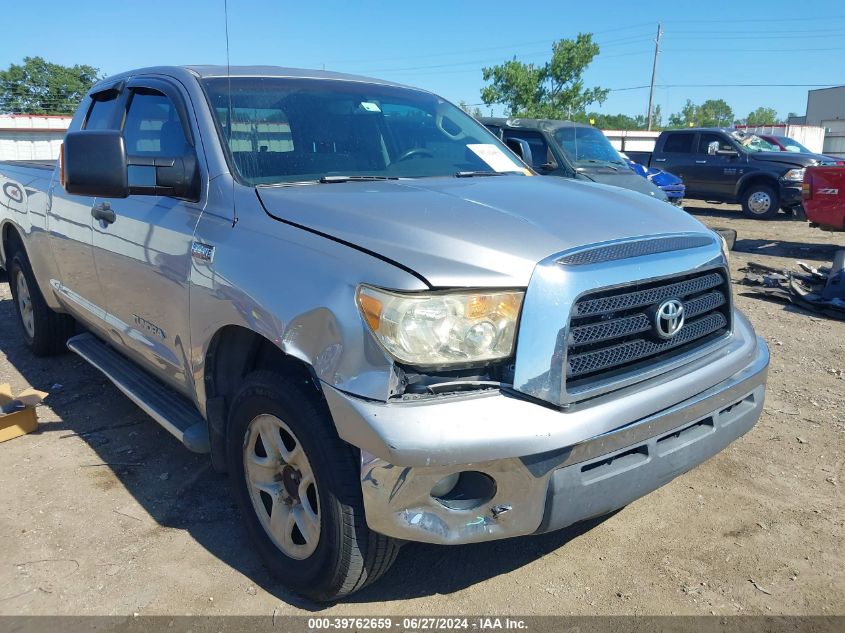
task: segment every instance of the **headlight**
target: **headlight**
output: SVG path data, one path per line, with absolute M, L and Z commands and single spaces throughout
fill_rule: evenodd
M 366 286 L 360 286 L 357 295 L 358 306 L 365 321 L 386 351 L 398 361 L 413 365 L 438 366 L 480 362 L 504 358 L 512 355 L 517 321 L 524 294 L 520 291 L 489 291 L 434 293 L 397 293 Z
M 796 169 L 792 169 L 786 172 L 787 173 L 783 176 L 784 180 L 795 181 L 799 182 L 803 180 L 805 172 L 805 168 L 798 168 Z

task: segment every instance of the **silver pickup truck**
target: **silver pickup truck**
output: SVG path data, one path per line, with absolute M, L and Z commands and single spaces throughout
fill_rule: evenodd
M 266 67 L 160 67 L 128 72 L 96 84 L 74 115 L 57 168 L 9 162 L 0 166 L 0 263 L 7 271 L 24 338 L 36 355 L 70 349 L 104 373 L 119 389 L 191 450 L 209 454 L 215 469 L 228 472 L 247 530 L 268 566 L 292 589 L 319 601 L 342 597 L 375 580 L 389 568 L 402 541 L 461 544 L 548 532 L 619 509 L 717 453 L 754 425 L 762 409 L 769 351 L 732 303 L 726 249 L 718 236 L 681 211 L 640 194 L 604 185 L 535 176 L 495 136 L 452 104 L 428 92 L 363 77 Z

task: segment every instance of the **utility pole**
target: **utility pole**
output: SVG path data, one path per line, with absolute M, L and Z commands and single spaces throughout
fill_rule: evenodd
M 652 128 L 653 118 L 653 100 L 657 66 L 660 49 L 659 49 L 661 40 L 663 33 L 662 24 L 658 24 L 657 35 L 655 41 L 655 48 L 649 97 L 648 108 L 648 128 L 649 132 Z

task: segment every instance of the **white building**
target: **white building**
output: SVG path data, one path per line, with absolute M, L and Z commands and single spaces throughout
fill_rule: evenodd
M 0 160 L 54 160 L 58 158 L 61 145 L 66 131 L 71 121 L 71 116 L 33 115 L 8 115 L 0 114 Z
M 811 90 L 808 93 L 806 120 L 807 125 L 823 127 L 825 131 L 824 147 L 823 152 L 826 154 L 845 155 L 845 86 Z

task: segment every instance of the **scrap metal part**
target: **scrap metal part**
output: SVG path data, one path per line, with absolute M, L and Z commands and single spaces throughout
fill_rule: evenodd
M 802 262 L 796 262 L 803 272 L 776 269 L 772 267 L 750 261 L 745 268 L 739 269 L 746 274 L 739 284 L 747 287 L 749 292 L 765 295 L 790 302 L 804 309 L 840 320 L 845 320 L 845 250 L 839 250 L 835 254 L 831 267 L 814 268 Z

